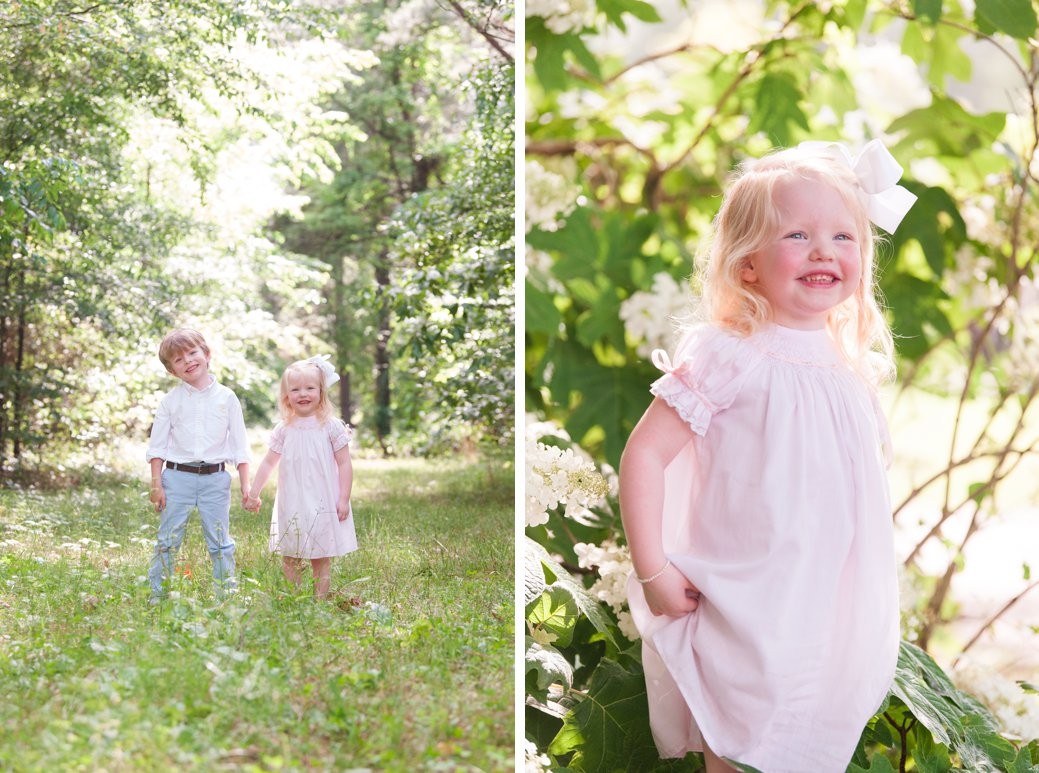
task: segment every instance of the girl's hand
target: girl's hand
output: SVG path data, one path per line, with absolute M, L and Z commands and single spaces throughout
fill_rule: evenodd
M 259 512 L 262 503 L 259 497 L 246 494 L 248 495 L 243 496 L 243 508 L 251 512 Z
M 348 519 L 350 515 L 350 506 L 349 501 L 341 501 L 337 503 L 337 512 L 338 520 L 342 522 Z
M 661 576 L 643 585 L 644 594 L 651 611 L 654 615 L 664 615 L 676 617 L 688 615 L 699 607 L 700 591 L 676 568 L 671 564 Z

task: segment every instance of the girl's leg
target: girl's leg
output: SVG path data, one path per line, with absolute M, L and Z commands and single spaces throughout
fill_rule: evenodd
M 704 747 L 704 753 L 706 765 L 705 767 L 706 773 L 736 773 L 736 769 L 731 766 L 716 755 L 710 749 L 705 742 Z
M 298 589 L 301 583 L 301 561 L 298 557 L 284 555 L 283 558 L 283 573 L 286 579 L 293 587 Z
M 330 588 L 331 564 L 331 560 L 328 556 L 323 558 L 316 558 L 311 560 L 315 587 L 315 598 L 323 598 L 327 596 Z

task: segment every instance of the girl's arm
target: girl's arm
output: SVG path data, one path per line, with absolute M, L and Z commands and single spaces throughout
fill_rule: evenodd
M 675 567 L 669 566 L 662 572 L 667 563 L 662 540 L 662 526 L 665 468 L 691 439 L 693 430 L 661 398 L 655 398 L 633 431 L 622 454 L 619 476 L 619 497 L 623 524 L 636 575 L 644 579 L 660 575 L 642 586 L 652 613 L 679 616 L 694 611 L 698 605 L 699 592 Z
M 258 467 L 248 495 L 248 503 L 246 508 L 258 513 L 261 504 L 259 495 L 274 469 L 280 460 L 281 454 L 269 449 Z
M 334 454 L 338 469 L 339 487 L 339 499 L 336 506 L 339 521 L 345 521 L 350 515 L 350 498 L 352 487 L 352 463 L 349 450 L 349 444 L 334 452 Z

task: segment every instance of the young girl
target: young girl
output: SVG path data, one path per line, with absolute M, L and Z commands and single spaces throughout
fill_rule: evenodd
M 344 555 L 357 549 L 357 544 L 350 503 L 352 472 L 349 444 L 353 430 L 333 416 L 327 389 L 340 379 L 326 359 L 316 357 L 294 363 L 285 370 L 280 383 L 279 405 L 282 421 L 273 429 L 267 454 L 259 466 L 249 493 L 247 507 L 256 513 L 261 507 L 259 495 L 276 465 L 281 464 L 270 532 L 269 550 L 283 555 L 283 570 L 286 578 L 297 587 L 301 584 L 301 561 L 311 559 L 315 594 L 319 598 L 328 595 L 331 573 L 331 557 Z
M 724 760 L 750 765 L 767 773 L 844 772 L 867 720 L 880 707 L 892 680 L 899 642 L 899 615 L 891 517 L 886 478 L 887 433 L 873 386 L 892 371 L 892 336 L 874 298 L 874 223 L 892 232 L 916 198 L 896 184 L 903 170 L 877 141 L 854 160 L 843 146 L 812 142 L 744 164 L 730 187 L 716 221 L 704 276 L 705 324 L 687 332 L 672 361 L 662 352 L 654 352 L 654 362 L 665 374 L 650 387 L 655 398 L 629 438 L 620 467 L 620 502 L 635 571 L 629 582 L 629 604 L 641 634 L 652 730 L 662 758 L 703 750 L 709 773 L 733 770 Z

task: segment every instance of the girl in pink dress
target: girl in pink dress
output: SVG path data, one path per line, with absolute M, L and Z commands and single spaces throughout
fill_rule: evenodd
M 282 420 L 272 431 L 268 452 L 258 468 L 249 493 L 247 508 L 255 512 L 261 509 L 259 495 L 275 467 L 281 462 L 270 531 L 270 551 L 282 554 L 284 576 L 297 588 L 301 583 L 301 562 L 310 559 L 313 573 L 315 597 L 322 598 L 329 593 L 332 557 L 344 555 L 358 549 L 350 503 L 352 468 L 349 446 L 353 430 L 333 415 L 327 389 L 339 380 L 330 364 L 322 357 L 293 363 L 285 370 L 280 383 L 279 406 Z
M 655 398 L 629 438 L 620 467 L 620 504 L 635 571 L 629 582 L 629 604 L 641 635 L 652 731 L 662 758 L 703 750 L 709 773 L 733 770 L 726 760 L 771 773 L 838 773 L 846 769 L 866 722 L 880 706 L 891 684 L 899 646 L 899 615 L 891 514 L 885 470 L 890 447 L 874 387 L 894 370 L 892 336 L 874 297 L 874 224 L 892 233 L 916 198 L 897 183 L 903 170 L 876 140 L 855 159 L 837 144 L 810 143 L 745 163 L 731 185 L 717 217 L 703 277 L 705 323 L 686 332 L 672 359 L 659 350 L 652 359 L 665 374 L 650 387 Z

